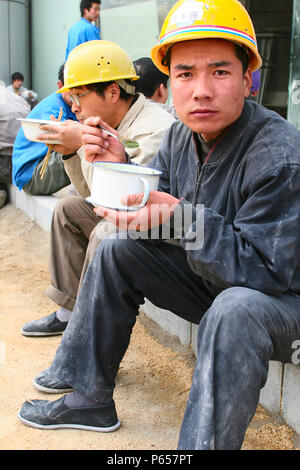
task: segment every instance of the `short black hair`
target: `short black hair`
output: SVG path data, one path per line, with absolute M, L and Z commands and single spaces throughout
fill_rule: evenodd
M 167 88 L 168 82 L 169 77 L 158 69 L 153 62 L 149 57 L 143 57 L 138 59 L 133 62 L 136 72 L 136 74 L 140 76 L 136 83 L 136 92 L 140 92 L 144 94 L 148 98 L 152 97 L 158 87 L 162 84 Z
M 110 81 L 106 82 L 102 82 L 85 85 L 90 90 L 94 90 L 99 96 L 104 97 L 104 93 L 105 89 L 113 83 L 115 83 L 119 86 L 120 92 L 120 99 L 127 101 L 128 101 L 133 95 L 126 92 L 117 82 L 113 81 Z M 132 85 L 132 81 L 128 79 L 125 79 L 125 82 L 131 85 Z
M 24 76 L 23 74 L 19 72 L 16 72 L 11 75 L 11 80 L 12 82 L 16 80 L 20 80 L 24 81 Z
M 242 64 L 243 72 L 243 74 L 245 74 L 249 67 L 250 63 L 250 59 L 249 54 L 245 48 L 241 46 L 236 43 L 234 43 L 236 55 Z M 171 47 L 170 47 L 167 52 L 165 56 L 161 61 L 162 65 L 167 66 L 170 71 L 170 55 Z
M 249 54 L 246 49 L 247 48 L 242 47 L 237 44 L 235 44 L 236 55 L 242 64 L 243 70 L 243 74 L 245 74 L 249 67 L 250 63 L 250 59 Z
M 58 80 L 62 82 L 63 86 L 64 84 L 64 71 L 65 63 L 63 63 L 60 67 L 58 73 Z
M 84 15 L 84 11 L 85 9 L 90 10 L 90 7 L 91 9 L 93 3 L 99 4 L 99 5 L 101 4 L 101 0 L 81 0 L 80 7 L 81 14 L 82 18 Z

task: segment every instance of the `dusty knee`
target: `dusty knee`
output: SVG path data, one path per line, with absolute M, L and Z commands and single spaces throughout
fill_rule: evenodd
M 267 295 L 259 291 L 242 287 L 234 287 L 222 291 L 215 299 L 210 309 L 211 316 L 214 316 L 215 320 L 224 322 L 236 329 L 243 327 L 243 331 L 248 324 L 248 327 L 252 321 L 257 322 L 264 310 L 264 305 L 266 305 L 267 299 Z
M 102 241 L 109 236 L 117 233 L 117 227 L 114 225 L 104 220 L 101 220 L 95 227 L 91 233 L 89 241 L 89 245 L 90 244 L 96 247 L 100 244 L 101 240 Z
M 93 259 L 98 264 L 104 262 L 106 266 L 118 269 L 123 272 L 125 271 L 134 276 L 135 268 L 134 270 L 135 263 L 140 263 L 140 258 L 139 243 L 129 238 L 121 238 L 117 235 L 109 235 L 108 237 L 102 240 L 97 249 Z
M 61 219 L 62 217 L 64 218 L 68 218 L 68 215 L 72 215 L 77 212 L 78 214 L 78 204 L 80 204 L 80 200 L 83 199 L 78 196 L 72 195 L 71 195 L 58 200 L 54 208 L 54 212 L 53 217 Z

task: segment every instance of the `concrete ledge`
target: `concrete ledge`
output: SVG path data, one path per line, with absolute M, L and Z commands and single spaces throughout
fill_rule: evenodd
M 283 366 L 281 363 L 271 361 L 268 375 L 268 379 L 264 387 L 261 391 L 260 400 L 260 404 L 266 409 L 271 412 L 282 416 L 286 423 L 300 435 L 300 367 L 287 364 Z M 69 193 L 68 188 L 65 188 L 54 196 L 30 196 L 11 185 L 10 190 L 10 200 L 15 206 L 23 211 L 46 231 L 50 229 L 53 211 L 59 197 L 63 197 Z M 173 336 L 178 337 L 181 343 L 186 346 L 190 346 L 195 355 L 197 355 L 197 336 L 198 326 L 190 323 L 178 317 L 172 313 L 161 309 L 153 305 L 146 299 L 144 304 L 141 308 L 147 316 L 160 326 L 163 330 Z
M 147 316 L 148 316 L 172 336 L 177 336 L 183 345 L 189 345 L 191 342 L 191 324 L 185 320 L 168 311 L 159 308 L 150 303 L 148 299 L 145 299 L 145 303 L 146 304 L 142 305 L 142 309 Z
M 281 399 L 282 391 L 283 369 L 283 364 L 275 361 L 270 361 L 269 368 L 268 378 L 266 383 L 261 391 L 260 398 L 260 403 L 264 408 L 272 413 L 281 414 Z
M 53 211 L 55 206 L 58 201 L 58 198 L 53 196 L 31 196 L 27 194 L 23 191 L 19 191 L 15 186 L 10 186 L 10 200 L 15 206 L 15 207 L 20 209 L 27 214 L 30 219 L 35 221 L 39 225 L 46 231 L 50 230 L 51 223 Z
M 289 364 L 285 364 L 284 368 L 284 372 L 282 392 L 282 408 L 281 410 L 283 419 L 300 435 L 300 367 L 295 365 Z

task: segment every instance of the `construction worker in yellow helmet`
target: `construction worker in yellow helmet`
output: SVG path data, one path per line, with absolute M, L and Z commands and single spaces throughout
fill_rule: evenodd
M 44 429 L 55 427 L 91 427 L 97 431 L 119 426 L 113 397 L 116 375 L 127 348 L 138 311 L 145 298 L 159 307 L 162 316 L 169 311 L 198 326 L 196 366 L 178 441 L 178 450 L 237 450 L 242 448 L 246 430 L 256 410 L 261 390 L 267 380 L 269 361 L 293 362 L 293 345 L 300 337 L 300 153 L 300 132 L 277 114 L 247 99 L 251 86 L 251 73 L 261 64 L 250 16 L 237 0 L 180 0 L 170 11 L 163 26 L 159 43 L 151 51 L 155 64 L 169 74 L 174 104 L 179 117 L 168 130 L 155 157 L 148 165 L 162 172 L 158 191 L 151 191 L 145 208 L 127 212 L 98 207 L 94 212 L 125 231 L 127 235 L 103 240 L 87 271 L 69 324 L 51 367 L 58 379 L 65 381 L 76 390 L 67 397 L 56 401 L 25 403 L 19 415 L 26 424 Z M 101 134 L 96 135 L 95 125 L 91 119 L 86 121 L 85 156 L 89 160 L 112 158 Z M 141 202 L 143 194 L 129 194 L 121 202 L 134 207 Z M 126 162 L 125 151 L 122 156 L 114 154 L 114 161 Z M 139 423 L 149 424 L 146 405 L 145 412 Z M 176 364 L 169 364 L 177 375 Z M 174 406 L 179 395 L 174 393 Z
M 78 288 L 95 250 L 103 238 L 109 234 L 109 224 L 95 215 L 93 211 L 93 205 L 87 202 L 86 198 L 90 198 L 94 167 L 84 159 L 82 138 L 85 120 L 92 116 L 95 123 L 112 134 L 110 135 L 97 127 L 100 136 L 105 137 L 107 147 L 121 155 L 125 152 L 127 158 L 137 164 L 146 165 L 155 154 L 165 133 L 174 120 L 170 113 L 146 99 L 143 94 L 135 93 L 135 84 L 138 79 L 133 64 L 126 51 L 113 41 L 97 40 L 83 43 L 72 50 L 68 57 L 64 69 L 64 87 L 58 91 L 69 96 L 73 111 L 79 122 L 67 120 L 59 127 L 50 124 L 42 127 L 40 138 L 54 141 L 53 149 L 61 153 L 64 167 L 78 195 L 73 194 L 61 199 L 55 207 L 51 232 L 51 244 L 50 273 L 51 283 L 46 293 L 58 306 L 56 311 L 43 318 L 31 321 L 22 327 L 21 333 L 26 336 L 46 336 L 62 334 L 66 327 L 76 299 Z M 47 390 L 51 380 L 51 390 L 66 390 L 48 376 L 39 377 L 34 383 L 37 389 Z M 112 136 L 119 136 L 119 140 Z

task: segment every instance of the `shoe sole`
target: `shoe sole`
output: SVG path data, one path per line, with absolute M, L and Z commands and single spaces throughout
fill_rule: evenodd
M 44 425 L 37 423 L 32 422 L 25 419 L 21 416 L 19 411 L 18 416 L 21 422 L 22 422 L 26 425 L 39 429 L 47 430 L 66 429 L 79 429 L 83 430 L 99 432 L 106 433 L 115 431 L 120 428 L 121 424 L 121 421 L 117 420 L 119 421 L 114 425 L 109 427 L 95 427 L 82 424 L 66 424 L 48 425 Z
M 46 333 L 48 332 L 28 332 L 21 329 L 21 334 L 25 336 L 39 337 L 52 336 L 62 335 L 64 331 L 60 332 L 56 332 L 50 333 L 52 332 Z
M 50 388 L 42 386 L 39 384 L 34 380 L 33 379 L 32 385 L 39 391 L 44 393 L 53 394 L 58 394 L 71 392 L 75 389 L 71 388 L 61 389 Z

